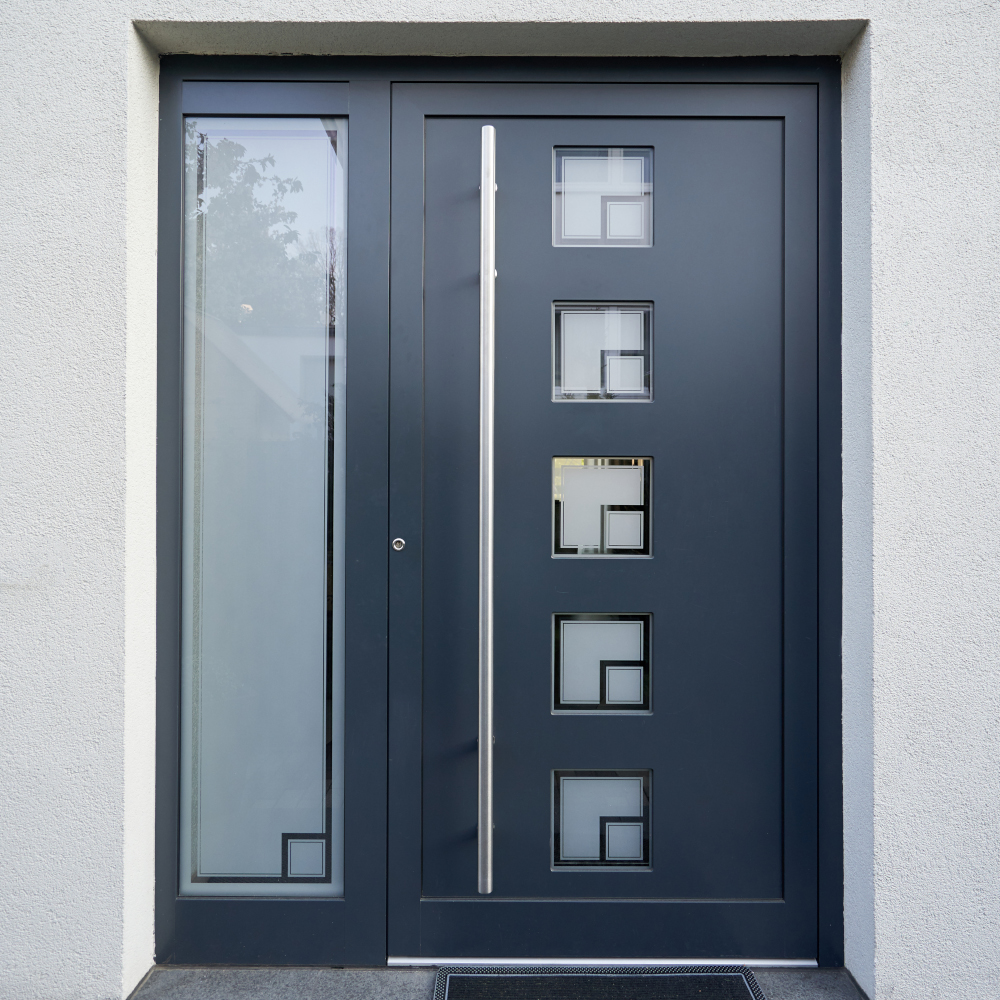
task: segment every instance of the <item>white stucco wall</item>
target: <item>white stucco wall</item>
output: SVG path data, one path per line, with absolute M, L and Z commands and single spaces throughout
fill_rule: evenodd
M 471 0 L 406 0 L 389 5 L 356 0 L 84 0 L 64 6 L 51 1 L 7 5 L 0 40 L 0 498 L 0 995 L 16 1000 L 100 1000 L 127 995 L 151 963 L 153 862 L 156 50 L 219 52 L 782 54 L 848 51 L 844 70 L 845 890 L 847 964 L 872 998 L 999 996 L 1000 992 L 1000 725 L 1000 610 L 998 464 L 1000 457 L 1000 239 L 1000 6 L 985 0 L 944 5 L 916 0 L 627 0 L 521 0 L 500 7 Z

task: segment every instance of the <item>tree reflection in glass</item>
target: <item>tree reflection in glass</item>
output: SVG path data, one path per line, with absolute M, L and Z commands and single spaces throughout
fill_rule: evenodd
M 185 141 L 183 642 L 181 892 L 220 895 L 337 895 L 342 892 L 343 452 L 345 351 L 344 306 L 346 121 L 329 119 L 201 119 L 187 119 Z

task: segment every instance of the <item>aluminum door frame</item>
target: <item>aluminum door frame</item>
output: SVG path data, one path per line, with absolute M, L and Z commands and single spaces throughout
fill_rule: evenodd
M 387 919 L 400 901 L 386 879 L 388 767 L 403 748 L 388 727 L 388 548 L 382 543 L 396 535 L 389 511 L 397 512 L 401 494 L 389 484 L 389 151 L 393 84 L 401 82 L 767 84 L 812 84 L 816 87 L 818 120 L 819 292 L 818 335 L 818 915 L 817 961 L 826 967 L 844 964 L 841 682 L 841 260 L 840 61 L 839 57 L 731 58 L 456 58 L 165 56 L 160 60 L 157 473 L 157 735 L 155 956 L 158 963 L 377 965 L 387 962 Z M 213 83 L 220 102 L 187 110 L 196 113 L 272 115 L 344 113 L 317 97 L 317 85 L 340 84 L 347 88 L 353 170 L 349 182 L 351 262 L 356 276 L 360 262 L 369 276 L 350 283 L 351 389 L 364 385 L 366 394 L 350 396 L 348 420 L 367 440 L 368 459 L 352 465 L 357 499 L 349 499 L 348 516 L 363 533 L 349 542 L 348 571 L 355 573 L 349 600 L 347 697 L 353 702 L 348 714 L 346 856 L 349 875 L 345 902 L 329 901 L 351 918 L 323 921 L 320 935 L 298 936 L 297 920 L 287 928 L 244 907 L 228 907 L 226 932 L 204 936 L 205 919 L 197 919 L 184 934 L 184 904 L 177 894 L 177 821 L 179 761 L 180 397 L 181 106 L 184 84 Z M 393 619 L 393 648 L 414 639 L 413 624 L 404 614 Z M 301 86 L 291 105 L 281 104 L 275 82 Z M 394 390 L 407 393 L 398 357 L 393 359 Z M 393 727 L 408 725 L 409 706 L 395 705 Z M 394 572 L 393 595 L 412 582 Z M 405 859 L 395 859 L 394 873 L 408 879 Z M 358 170 L 358 149 L 366 148 L 365 169 Z

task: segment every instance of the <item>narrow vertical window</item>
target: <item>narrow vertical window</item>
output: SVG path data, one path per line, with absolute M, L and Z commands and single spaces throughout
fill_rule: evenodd
M 185 124 L 182 718 L 180 891 L 185 895 L 334 896 L 343 895 L 343 701 L 346 174 L 346 119 L 187 119 Z

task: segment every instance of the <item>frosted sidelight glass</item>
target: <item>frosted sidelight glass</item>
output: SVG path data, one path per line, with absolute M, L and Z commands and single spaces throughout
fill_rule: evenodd
M 650 711 L 650 637 L 652 616 L 648 614 L 557 614 L 553 616 L 553 712 L 601 712 L 624 713 L 646 712 Z
M 652 460 L 648 458 L 581 458 L 557 457 L 553 460 L 553 556 L 642 557 L 650 555 L 650 477 Z
M 608 304 L 574 303 L 555 303 L 553 307 L 553 401 L 648 401 L 651 397 L 651 307 L 650 303 Z
M 343 726 L 346 143 L 346 119 L 187 119 L 185 129 L 184 312 L 184 401 L 180 893 L 205 895 L 336 896 L 343 894 Z
M 652 245 L 652 147 L 556 147 L 553 152 L 552 209 L 553 246 L 647 247 Z
M 650 869 L 650 798 L 651 770 L 558 770 L 553 772 L 553 867 L 557 869 L 566 867 L 600 869 L 637 868 Z

